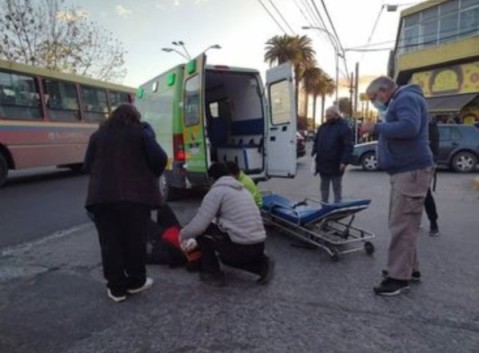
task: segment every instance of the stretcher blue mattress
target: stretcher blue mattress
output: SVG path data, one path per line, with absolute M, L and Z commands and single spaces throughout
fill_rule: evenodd
M 302 225 L 314 222 L 318 222 L 326 218 L 340 218 L 341 215 L 348 216 L 367 208 L 371 201 L 367 199 L 357 200 L 352 200 L 329 204 L 324 204 L 316 206 L 309 205 L 305 202 L 297 203 L 283 196 L 275 194 L 271 194 L 263 196 L 263 204 L 262 209 L 283 219 L 297 224 Z

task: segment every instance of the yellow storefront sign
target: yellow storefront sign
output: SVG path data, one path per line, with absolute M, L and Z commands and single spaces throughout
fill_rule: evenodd
M 414 73 L 409 83 L 415 83 L 422 87 L 425 96 L 428 97 L 439 95 L 467 93 L 479 93 L 479 61 L 466 64 L 450 66 L 428 71 Z

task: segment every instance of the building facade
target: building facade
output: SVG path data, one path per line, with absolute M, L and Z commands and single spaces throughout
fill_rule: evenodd
M 427 100 L 430 114 L 436 117 L 440 122 L 472 124 L 479 121 L 479 0 L 428 0 L 401 12 L 401 18 L 395 48 L 390 57 L 388 73 L 399 84 L 415 83 L 421 85 Z

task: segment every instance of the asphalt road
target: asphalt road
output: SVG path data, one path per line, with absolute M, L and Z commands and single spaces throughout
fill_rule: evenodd
M 387 228 L 388 177 L 383 173 L 369 173 L 350 168 L 344 178 L 344 199 L 372 198 L 372 206 L 358 214 L 354 225 L 375 232 L 375 255 L 369 256 L 363 251 L 342 256 L 340 262 L 332 262 L 324 251 L 296 247 L 296 242 L 273 229 L 268 230 L 268 251 L 276 260 L 276 278 L 267 286 L 258 286 L 250 276 L 226 268 L 228 287 L 219 289 L 200 284 L 195 276 L 181 269 L 171 269 L 161 266 L 148 266 L 149 274 L 157 281 L 152 289 L 121 304 L 113 304 L 106 296 L 94 226 L 84 218 L 82 206 L 87 179 L 83 176 L 63 175 L 40 180 L 15 182 L 0 191 L 1 228 L 0 237 L 4 239 L 4 221 L 16 230 L 20 245 L 0 249 L 0 352 L 13 353 L 104 353 L 273 352 L 456 353 L 479 353 L 479 305 L 478 218 L 479 192 L 472 188 L 473 175 L 463 175 L 447 172 L 440 172 L 436 197 L 440 218 L 441 237 L 432 238 L 427 235 L 427 222 L 424 218 L 420 241 L 420 257 L 423 280 L 404 295 L 392 298 L 376 297 L 371 288 L 380 281 L 380 271 L 384 268 L 389 238 Z M 298 165 L 299 171 L 295 179 L 275 179 L 260 185 L 263 190 L 270 190 L 296 200 L 319 196 L 319 180 L 309 175 L 309 159 L 301 158 Z M 192 217 L 201 198 L 196 197 L 171 204 L 183 223 Z M 5 201 L 5 194 L 14 202 L 25 209 L 16 210 Z M 27 223 L 18 214 L 37 212 Z M 49 198 L 48 209 L 35 204 Z

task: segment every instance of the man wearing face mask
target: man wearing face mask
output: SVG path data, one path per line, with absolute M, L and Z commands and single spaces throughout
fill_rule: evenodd
M 433 175 L 434 165 L 432 154 L 428 144 L 428 119 L 427 106 L 421 88 L 417 85 L 410 85 L 399 87 L 389 77 L 381 76 L 372 81 L 366 91 L 367 97 L 379 111 L 386 111 L 383 122 L 379 124 L 370 122 L 364 123 L 362 128 L 363 132 L 374 133 L 378 135 L 378 159 L 379 167 L 390 175 L 391 189 L 389 207 L 389 227 L 391 238 L 388 255 L 388 269 L 382 272 L 387 276 L 374 290 L 375 294 L 390 296 L 396 295 L 408 289 L 410 280 L 419 280 L 420 276 L 417 254 L 417 241 L 424 202 Z

